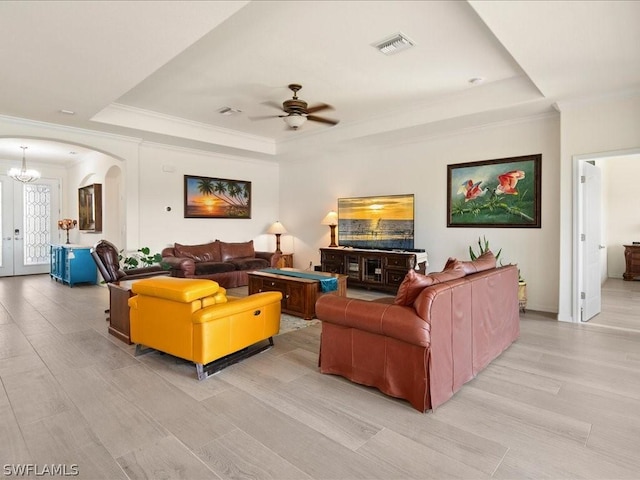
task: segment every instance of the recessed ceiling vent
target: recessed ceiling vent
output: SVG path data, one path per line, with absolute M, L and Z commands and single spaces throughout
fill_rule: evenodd
M 399 33 L 378 43 L 374 45 L 379 51 L 386 55 L 391 55 L 410 48 L 414 46 L 414 43 L 403 34 Z
M 228 116 L 243 112 L 241 110 L 236 108 L 230 107 L 223 107 L 218 110 L 219 114 L 227 116 Z

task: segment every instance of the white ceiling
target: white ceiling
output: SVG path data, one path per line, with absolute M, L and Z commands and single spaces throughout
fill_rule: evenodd
M 264 158 L 309 137 L 324 141 L 368 141 L 375 136 L 400 136 L 416 130 L 437 131 L 548 112 L 553 104 L 640 89 L 640 1 L 386 1 L 193 1 L 148 1 L 54 2 L 0 1 L 0 114 L 212 150 L 238 152 Z M 281 103 L 292 96 L 288 83 L 301 83 L 300 97 L 312 105 L 323 102 L 335 107 L 318 115 L 341 120 L 337 127 L 308 121 L 298 132 L 286 129 L 277 109 L 264 102 Z M 417 44 L 411 49 L 388 57 L 380 53 L 371 45 L 401 31 Z M 22 152 L 16 145 L 29 139 L 0 139 L 0 158 L 19 159 Z M 218 114 L 221 107 L 232 107 L 243 111 L 230 117 Z M 50 161 L 44 153 L 39 158 L 33 148 L 34 161 Z M 483 77 L 483 84 L 471 85 L 470 78 Z M 269 115 L 275 117 L 257 121 L 251 118 Z

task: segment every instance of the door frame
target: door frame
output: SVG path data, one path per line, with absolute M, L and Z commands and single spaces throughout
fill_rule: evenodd
M 62 197 L 61 194 L 61 182 L 59 178 L 48 177 L 44 177 L 30 183 L 48 185 L 51 187 L 50 224 L 50 244 L 59 243 L 60 233 L 58 228 L 56 219 L 60 217 Z M 7 201 L 12 207 L 11 222 L 12 228 L 16 228 L 16 213 L 24 215 L 24 205 L 22 202 L 22 188 L 24 184 L 18 182 L 3 174 L 4 185 L 12 188 L 2 188 L 3 201 L 1 203 L 3 209 Z M 25 265 L 16 261 L 19 254 L 24 252 L 23 248 L 17 248 L 16 243 L 15 234 L 11 231 L 11 259 L 12 265 L 10 271 L 10 275 L 1 275 L 4 276 L 16 276 L 34 274 L 50 273 L 50 260 L 47 264 Z M 19 221 L 21 231 L 22 241 L 24 240 L 25 228 L 24 222 Z M 9 239 L 3 227 L 2 231 L 3 235 L 2 244 L 4 249 L 4 242 Z M 3 259 L 5 262 L 10 259 L 8 254 L 6 259 L 3 254 Z M 3 223 L 7 220 L 1 215 Z
M 581 323 L 580 309 L 581 305 L 580 294 L 583 268 L 582 261 L 580 238 L 580 234 L 582 230 L 582 213 L 583 209 L 582 200 L 582 196 L 580 190 L 580 177 L 581 173 L 580 162 L 589 161 L 594 161 L 618 157 L 623 157 L 640 154 L 640 148 L 635 148 L 631 149 L 576 155 L 572 157 L 572 165 L 573 173 L 572 177 L 573 189 L 573 201 L 572 262 L 572 323 Z

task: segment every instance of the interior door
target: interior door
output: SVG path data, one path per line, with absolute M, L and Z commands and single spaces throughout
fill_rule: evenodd
M 0 276 L 4 276 L 49 273 L 50 267 L 50 246 L 52 241 L 57 242 L 57 219 L 59 212 L 59 180 L 47 179 L 42 179 L 35 182 L 25 184 L 15 181 L 4 175 L 0 175 L 0 224 L 1 228 L 0 237 L 2 244 L 0 262 Z
M 582 262 L 581 289 L 581 321 L 586 322 L 601 312 L 601 275 L 602 251 L 605 247 L 601 245 L 601 170 L 596 166 L 583 160 L 580 166 L 582 203 L 581 222 L 582 228 L 581 239 L 581 258 Z

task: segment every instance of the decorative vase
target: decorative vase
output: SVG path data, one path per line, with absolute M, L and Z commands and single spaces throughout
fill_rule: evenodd
M 526 313 L 527 299 L 527 286 L 526 282 L 522 281 L 518 281 L 518 292 L 519 308 L 522 313 Z

